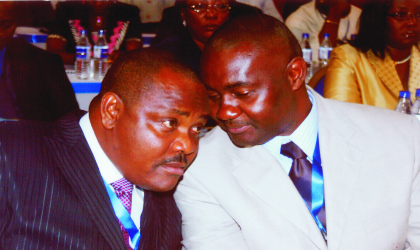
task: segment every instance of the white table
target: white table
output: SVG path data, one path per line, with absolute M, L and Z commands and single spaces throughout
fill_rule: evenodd
M 66 70 L 68 78 L 71 83 L 77 99 L 80 109 L 88 111 L 89 105 L 92 99 L 99 93 L 101 85 L 101 80 L 96 79 L 92 78 L 89 78 L 85 80 L 78 79 L 75 74 L 74 71 Z

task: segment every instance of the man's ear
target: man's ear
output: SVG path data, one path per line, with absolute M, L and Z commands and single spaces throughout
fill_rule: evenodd
M 293 91 L 300 89 L 300 87 L 305 86 L 305 80 L 307 68 L 306 67 L 306 62 L 300 57 L 296 57 L 291 60 L 287 66 L 287 74 L 291 87 Z
M 107 92 L 102 96 L 100 109 L 101 113 L 101 118 L 102 126 L 106 129 L 110 130 L 114 128 L 116 123 L 124 109 L 124 105 L 120 97 L 116 94 L 112 92 Z

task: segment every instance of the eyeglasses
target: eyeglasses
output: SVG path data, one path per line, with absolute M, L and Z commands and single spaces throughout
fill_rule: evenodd
M 196 5 L 192 5 L 186 6 L 189 8 L 194 11 L 198 13 L 202 13 L 209 10 L 210 7 L 212 7 L 217 11 L 221 13 L 224 13 L 231 9 L 231 7 L 227 4 L 216 4 L 212 5 L 206 4 L 198 4 Z
M 420 21 L 420 13 L 416 13 L 402 12 L 398 12 L 396 13 L 388 13 L 387 16 L 389 16 L 399 21 L 406 21 L 414 17 L 415 17 L 417 21 Z

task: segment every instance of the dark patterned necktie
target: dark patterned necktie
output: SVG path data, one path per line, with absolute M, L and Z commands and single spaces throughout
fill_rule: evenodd
M 132 197 L 133 185 L 129 181 L 124 178 L 121 179 L 115 182 L 111 183 L 111 185 L 114 189 L 114 191 L 116 195 L 128 212 L 130 215 L 131 211 L 131 205 Z M 126 246 L 127 250 L 132 250 L 129 243 L 129 234 L 120 221 L 119 222 L 120 228 L 123 234 L 123 236 Z
M 290 158 L 293 160 L 291 169 L 289 173 L 289 176 L 299 193 L 306 203 L 310 211 L 312 210 L 312 194 L 311 190 L 312 182 L 312 165 L 307 158 L 307 155 L 292 141 L 288 143 L 281 146 L 281 154 Z M 318 214 L 313 216 L 318 216 L 318 218 L 326 230 L 325 206 L 324 205 Z

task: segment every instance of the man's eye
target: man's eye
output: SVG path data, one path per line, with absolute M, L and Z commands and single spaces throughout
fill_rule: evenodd
M 177 123 L 176 121 L 172 120 L 167 120 L 163 122 L 163 125 L 168 128 L 172 129 L 176 127 Z
M 245 97 L 249 95 L 250 93 L 250 91 L 240 91 L 242 92 L 237 92 L 234 94 L 238 97 Z
M 218 94 L 217 93 L 212 91 L 208 91 L 207 94 L 210 99 L 212 99 L 217 98 Z
M 203 128 L 203 126 L 196 126 L 192 128 L 192 131 L 197 134 L 199 134 Z

